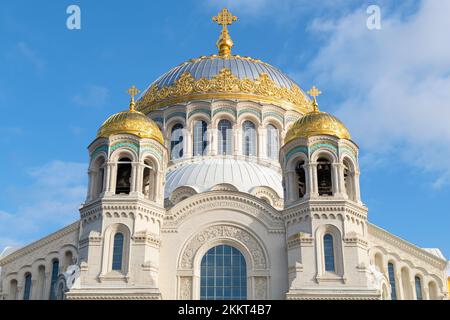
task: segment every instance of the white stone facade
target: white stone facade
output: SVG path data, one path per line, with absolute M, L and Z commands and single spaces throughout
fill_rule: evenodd
M 201 262 L 206 252 L 217 245 L 228 245 L 240 251 L 246 262 L 246 299 L 391 299 L 388 263 L 393 264 L 397 299 L 417 299 L 416 276 L 420 279 L 422 299 L 446 299 L 448 295 L 446 276 L 446 260 L 434 251 L 419 248 L 369 223 L 368 210 L 362 202 L 359 184 L 358 147 L 353 142 L 329 136 L 319 136 L 295 140 L 282 147 L 282 141 L 290 124 L 303 115 L 293 111 L 286 111 L 276 106 L 244 101 L 218 101 L 200 101 L 168 107 L 148 114 L 160 125 L 166 142 L 164 146 L 155 141 L 126 134 L 96 139 L 90 146 L 89 186 L 86 200 L 81 208 L 79 221 L 28 246 L 6 254 L 0 258 L 1 274 L 0 291 L 3 299 L 23 299 L 26 275 L 31 274 L 30 299 L 50 299 L 52 261 L 59 260 L 58 282 L 54 283 L 55 298 L 76 299 L 200 299 L 202 271 Z M 195 119 L 207 122 L 209 143 L 203 156 L 193 156 L 193 126 Z M 233 128 L 231 154 L 219 154 L 217 125 L 221 119 L 229 119 Z M 242 127 L 245 120 L 253 121 L 256 129 L 256 155 L 245 155 Z M 171 133 L 175 124 L 183 125 L 183 158 L 170 161 Z M 332 186 L 329 195 L 320 194 L 318 182 L 318 167 L 325 159 L 329 164 Z M 270 158 L 265 131 L 269 123 L 278 129 L 279 158 Z M 118 172 L 121 164 L 131 168 L 128 190 L 123 194 L 117 194 Z M 326 266 L 324 238 L 326 234 L 332 239 L 333 272 Z M 190 177 L 167 182 L 166 177 L 192 163 L 198 164 L 187 171 Z M 123 238 L 119 267 L 114 267 L 116 236 L 119 232 Z M 299 162 L 305 173 L 305 190 L 300 198 L 298 187 Z M 277 179 L 265 180 L 256 173 L 271 170 Z M 226 160 L 233 164 L 228 167 L 219 163 Z M 213 166 L 205 162 L 215 161 Z

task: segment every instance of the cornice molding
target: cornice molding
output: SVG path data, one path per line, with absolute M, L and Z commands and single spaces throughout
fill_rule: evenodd
M 396 248 L 403 250 L 408 253 L 415 257 L 440 269 L 445 269 L 447 265 L 447 261 L 440 258 L 411 243 L 404 240 L 373 224 L 368 223 L 368 230 L 369 236 L 372 236 L 386 242 Z
M 8 255 L 0 259 L 0 267 L 11 262 L 38 249 L 71 233 L 79 230 L 79 221 L 77 221 L 47 236 L 24 247 L 15 251 Z

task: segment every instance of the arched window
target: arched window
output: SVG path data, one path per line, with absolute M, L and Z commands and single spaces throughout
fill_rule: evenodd
M 104 186 L 104 182 L 105 164 L 105 160 L 102 156 L 95 161 L 94 168 L 94 173 L 93 180 L 94 178 L 93 185 L 93 192 L 92 196 L 94 200 L 96 198 L 103 192 Z
M 207 151 L 207 139 L 206 135 L 207 127 L 207 123 L 204 121 L 199 120 L 194 122 L 193 131 L 193 155 L 196 156 L 201 156 L 206 155 Z
M 347 195 L 349 199 L 354 201 L 355 199 L 355 187 L 354 182 L 355 176 L 353 168 L 352 170 L 352 165 L 346 160 L 345 159 L 343 163 L 344 165 L 344 180 L 345 190 Z
M 388 275 L 391 288 L 391 299 L 393 300 L 397 300 L 396 285 L 395 273 L 394 266 L 392 263 L 388 263 Z
M 154 174 L 152 163 L 148 158 L 144 162 L 143 178 L 142 189 L 142 193 L 144 194 L 145 198 L 153 200 L 153 196 L 151 186 L 154 185 L 154 181 L 152 181 L 154 178 Z
M 403 296 L 405 300 L 412 300 L 414 299 L 412 287 L 411 283 L 409 270 L 405 267 L 404 266 L 401 270 L 401 280 Z
M 277 160 L 278 159 L 279 149 L 279 134 L 278 130 L 274 125 L 270 124 L 267 127 L 267 155 L 269 159 Z
M 112 270 L 122 270 L 123 250 L 124 237 L 122 233 L 116 233 L 114 237 L 113 251 L 112 264 Z
M 31 296 L 32 279 L 32 275 L 29 273 L 27 273 L 25 277 L 25 282 L 24 291 L 23 300 L 30 300 Z
M 232 126 L 230 121 L 226 120 L 220 120 L 218 124 L 218 129 L 219 133 L 218 140 L 218 154 L 221 155 L 231 155 L 232 153 Z
M 17 300 L 18 286 L 18 284 L 17 280 L 14 279 L 10 281 L 10 287 L 9 296 L 9 300 Z
M 174 160 L 182 158 L 184 153 L 183 146 L 183 142 L 184 138 L 183 133 L 183 126 L 181 123 L 177 123 L 172 127 L 171 134 L 171 139 L 170 141 L 171 147 L 170 151 L 171 159 Z
M 299 161 L 301 162 L 298 162 L 295 168 L 296 177 L 297 182 L 298 196 L 300 199 L 303 198 L 306 192 L 306 179 L 304 165 L 304 161 Z
M 436 283 L 434 281 L 430 281 L 428 286 L 429 288 L 429 296 L 430 300 L 437 300 L 438 298 L 438 289 Z
M 63 271 L 65 272 L 69 266 L 73 264 L 73 255 L 71 250 L 65 252 L 64 260 Z
M 45 279 L 45 272 L 46 274 L 45 266 L 43 265 L 38 266 L 37 281 L 35 286 L 36 290 L 35 295 L 36 299 L 42 300 L 44 299 Z
M 422 289 L 421 281 L 420 277 L 416 276 L 415 279 L 415 286 L 416 296 L 416 300 L 423 300 Z
M 51 283 L 50 286 L 50 295 L 49 299 L 52 300 L 56 300 L 56 283 L 58 278 L 59 272 L 59 260 L 55 259 L 52 263 Z
M 256 132 L 255 125 L 253 122 L 246 120 L 248 121 L 244 121 L 243 126 L 243 155 L 248 156 L 256 156 L 256 147 L 257 149 L 256 142 Z
M 225 245 L 219 245 L 209 250 L 203 257 L 201 261 L 200 300 L 224 300 L 228 299 L 239 300 L 243 300 L 247 299 L 247 277 L 246 262 L 244 257 L 240 251 L 233 247 Z
M 115 194 L 128 194 L 130 193 L 131 185 L 131 177 L 132 169 L 131 160 L 128 158 L 121 158 L 118 163 L 117 171 L 116 190 Z
M 318 188 L 319 196 L 330 196 L 333 194 L 332 191 L 332 178 L 331 165 L 330 161 L 324 158 L 319 158 L 317 161 L 317 172 Z
M 325 234 L 323 239 L 324 247 L 324 253 L 325 271 L 331 272 L 335 272 L 335 264 L 334 251 L 333 238 L 331 234 Z

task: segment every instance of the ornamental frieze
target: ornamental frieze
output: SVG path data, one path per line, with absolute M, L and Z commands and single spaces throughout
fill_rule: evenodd
M 239 242 L 247 248 L 248 252 L 251 256 L 254 264 L 254 269 L 266 269 L 267 265 L 263 249 L 254 237 L 247 231 L 234 226 L 222 225 L 218 225 L 216 226 L 212 226 L 202 231 L 193 237 L 183 251 L 180 267 L 186 269 L 192 269 L 195 256 L 200 247 L 205 244 L 214 240 L 226 239 L 235 240 Z
M 283 101 L 293 105 L 298 109 L 302 111 L 309 111 L 311 107 L 307 99 L 299 87 L 295 84 L 290 88 L 278 87 L 268 74 L 262 72 L 254 81 L 248 78 L 240 79 L 234 75 L 231 70 L 227 68 L 223 68 L 214 76 L 210 79 L 205 78 L 201 78 L 197 80 L 188 72 L 184 73 L 170 86 L 160 88 L 155 84 L 148 89 L 137 103 L 138 110 L 148 112 L 157 108 L 162 101 L 169 105 L 172 102 L 177 102 L 186 101 L 194 99 L 196 95 L 212 94 L 210 98 L 214 98 L 214 94 L 232 94 L 237 98 L 247 96 L 247 98 L 262 98 L 262 100 L 271 100 L 272 103 L 279 105 Z
M 271 213 L 262 207 L 257 203 L 250 202 L 249 204 L 236 201 L 232 199 L 221 200 L 220 198 L 210 199 L 205 199 L 194 202 L 187 207 L 181 208 L 174 207 L 176 211 L 172 214 L 166 215 L 164 219 L 165 226 L 169 227 L 177 225 L 192 214 L 217 209 L 229 209 L 247 213 L 259 218 L 267 225 L 273 227 L 278 228 L 282 226 L 281 220 L 281 216 Z M 199 202 L 203 200 L 203 204 Z M 254 203 L 254 206 L 250 205 Z

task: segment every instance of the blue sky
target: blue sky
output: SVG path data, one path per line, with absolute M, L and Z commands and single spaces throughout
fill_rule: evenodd
M 450 160 L 450 46 L 448 40 L 450 1 L 343 1 L 266 0 L 230 1 L 87 1 L 17 0 L 2 2 L 0 14 L 0 141 L 2 145 L 0 192 L 0 247 L 23 245 L 78 219 L 78 206 L 84 199 L 86 187 L 87 147 L 102 122 L 111 114 L 127 107 L 126 89 L 133 84 L 142 89 L 170 68 L 190 58 L 216 53 L 215 43 L 220 29 L 210 19 L 226 4 L 239 19 L 230 29 L 235 45 L 233 53 L 258 58 L 277 66 L 292 77 L 304 90 L 316 84 L 324 93 L 319 100 L 322 109 L 335 114 L 345 122 L 361 149 L 361 186 L 363 200 L 369 208 L 369 220 L 420 247 L 438 247 L 450 258 Z M 381 9 L 381 30 L 369 31 L 366 26 L 368 4 L 378 4 Z M 68 30 L 66 9 L 71 3 L 81 7 L 81 30 Z

